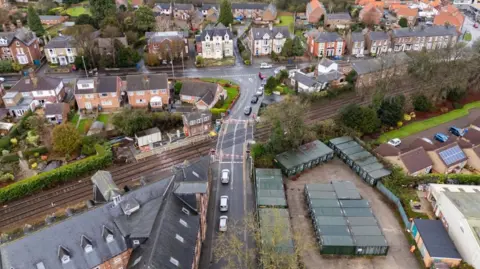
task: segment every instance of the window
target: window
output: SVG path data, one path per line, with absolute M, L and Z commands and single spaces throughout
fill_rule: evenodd
M 187 215 L 191 214 L 190 213 L 189 210 L 183 207 L 182 208 L 182 212 L 186 214 Z
M 90 84 L 81 84 L 81 87 L 84 88 L 90 88 Z
M 188 227 L 187 221 L 186 223 L 183 219 L 180 219 L 179 222 L 181 224 L 185 227 Z
M 112 98 L 113 97 L 116 97 L 116 93 L 111 93 Z
M 108 106 L 112 105 L 112 101 L 110 100 L 102 100 L 101 103 L 103 105 Z
M 75 58 L 72 56 L 68 56 L 68 59 L 69 63 L 74 63 Z
M 94 95 L 92 94 L 88 94 L 87 93 L 86 98 L 91 99 L 95 98 L 94 97 Z
M 16 41 L 16 46 L 19 47 L 20 46 L 20 42 L 18 41 Z
M 102 98 L 103 97 L 107 97 L 109 95 L 106 93 L 101 93 Z
M 144 91 L 137 91 L 137 95 L 144 95 Z
M 138 99 L 137 98 L 136 103 L 144 103 L 144 100 L 142 99 Z
M 49 49 L 49 53 L 51 54 L 55 54 L 54 50 L 53 49 Z
M 140 241 L 138 240 L 133 240 L 133 244 L 135 245 L 139 245 L 140 243 Z
M 197 119 L 197 124 L 200 124 L 201 123 L 201 119 Z
M 158 90 L 152 90 L 151 93 L 153 94 L 157 94 L 158 92 Z
M 178 266 L 179 266 L 179 261 L 172 257 L 170 257 L 170 262 L 175 265 Z
M 193 119 L 191 122 L 190 120 L 190 125 L 195 125 L 195 121 Z
M 166 93 L 168 91 L 165 89 L 161 89 L 161 93 Z
M 25 54 L 23 48 L 18 48 L 17 50 L 18 54 Z
M 129 96 L 133 96 L 134 94 L 134 92 L 129 92 L 128 94 Z
M 183 243 L 184 243 L 184 241 L 183 237 L 177 234 L 176 234 L 175 238 L 179 241 Z
M 204 122 L 207 121 L 208 121 L 208 116 L 204 117 Z
M 114 240 L 113 235 L 112 234 L 108 234 L 106 238 L 106 242 L 109 243 L 113 242 Z

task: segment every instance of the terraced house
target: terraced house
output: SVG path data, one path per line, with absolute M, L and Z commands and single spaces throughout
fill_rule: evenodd
M 119 76 L 110 76 L 108 77 L 102 77 L 87 79 L 79 79 L 75 85 L 74 94 L 79 110 L 83 112 L 87 112 L 96 110 L 107 111 L 111 111 L 120 108 L 122 81 Z
M 317 30 L 313 30 L 307 33 L 308 37 L 307 41 L 308 45 L 308 49 L 310 53 L 314 56 L 319 57 L 329 57 L 340 56 L 344 54 L 345 50 L 346 42 L 338 33 L 334 32 L 320 32 Z
M 10 60 L 23 65 L 38 63 L 42 56 L 39 45 L 39 41 L 35 34 L 31 31 L 24 28 L 20 28 L 13 32 L 4 32 L 0 33 L 0 58 L 6 60 Z
M 48 62 L 52 64 L 58 64 L 63 66 L 74 63 L 77 55 L 77 49 L 74 44 L 75 42 L 72 36 L 57 36 L 48 42 L 44 48 L 46 57 Z
M 126 88 L 128 95 L 128 101 L 131 106 L 135 108 L 145 108 L 149 106 L 153 109 L 161 109 L 163 105 L 169 104 L 170 100 L 170 89 L 168 79 L 166 74 L 147 74 L 145 75 L 127 75 L 126 81 L 127 85 Z
M 252 28 L 250 32 L 249 38 L 249 42 L 250 48 L 254 56 L 260 56 L 269 55 L 273 52 L 277 53 L 281 53 L 284 44 L 286 40 L 291 35 L 287 26 L 273 27 L 271 23 L 268 28 Z
M 442 48 L 453 47 L 457 43 L 458 35 L 459 35 L 455 26 L 426 26 L 428 27 L 406 28 L 395 29 L 391 32 L 393 51 L 395 52 L 414 50 L 412 51 L 420 51 L 425 48 L 427 50 Z
M 258 3 L 233 3 L 231 4 L 234 17 L 243 19 L 244 18 L 258 20 L 256 19 L 261 19 L 266 8 L 267 8 L 268 4 Z
M 206 29 L 201 32 L 201 34 L 196 36 L 196 48 L 198 55 L 200 55 L 204 58 L 222 59 L 224 57 L 229 57 L 233 56 L 233 36 L 229 28 L 225 27 L 223 24 L 219 23 L 217 26 L 213 27 L 209 25 Z

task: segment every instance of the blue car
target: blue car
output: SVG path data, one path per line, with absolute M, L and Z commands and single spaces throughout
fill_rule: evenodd
M 463 129 L 452 126 L 452 127 L 449 128 L 449 133 L 450 131 L 453 135 L 457 136 L 461 136 L 460 137 L 465 135 L 467 131 L 467 129 Z
M 447 141 L 448 140 L 448 136 L 442 133 L 439 133 L 435 134 L 434 138 L 439 141 L 442 142 L 442 143 Z

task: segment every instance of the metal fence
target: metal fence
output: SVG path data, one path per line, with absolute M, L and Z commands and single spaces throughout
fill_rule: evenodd
M 401 203 L 399 198 L 396 196 L 389 190 L 380 182 L 378 182 L 376 186 L 379 191 L 383 194 L 391 201 L 396 205 L 399 213 L 407 229 L 411 228 L 411 223 Z

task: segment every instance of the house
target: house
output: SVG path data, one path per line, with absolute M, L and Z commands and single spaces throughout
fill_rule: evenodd
M 371 59 L 367 59 L 354 62 L 351 64 L 353 69 L 357 74 L 356 82 L 355 83 L 355 88 L 359 89 L 363 87 L 368 87 L 375 84 L 378 78 L 384 78 L 388 76 L 400 76 L 406 73 L 408 68 L 408 63 L 411 59 L 408 55 L 402 52 L 398 54 L 390 54 L 375 58 Z
M 355 5 L 363 6 L 364 8 L 369 5 L 373 5 L 381 10 L 385 9 L 383 8 L 388 8 L 389 3 L 389 0 L 380 1 L 374 0 L 355 0 Z M 392 0 L 395 1 L 399 1 L 397 0 Z
M 196 80 L 188 80 L 182 82 L 182 88 L 180 92 L 180 101 L 194 104 L 198 109 L 203 110 L 212 108 L 217 102 L 221 98 L 227 99 L 226 91 L 224 90 L 222 86 L 216 83 L 205 82 Z
M 473 129 L 478 130 L 476 131 L 480 131 L 480 117 L 478 117 L 470 124 L 469 129 L 469 131 Z
M 382 144 L 373 151 L 392 164 L 397 166 L 401 168 L 406 173 L 411 176 L 415 176 L 428 174 L 431 172 L 433 165 L 432 161 L 427 153 L 423 147 L 418 147 L 407 151 L 402 153 L 399 149 L 395 147 L 388 144 Z
M 163 105 L 166 105 L 170 103 L 170 88 L 167 75 L 165 74 L 146 74 L 144 75 L 127 75 L 126 79 L 128 96 L 128 101 L 131 106 L 135 108 L 146 108 L 149 106 L 153 109 L 162 109 Z
M 208 25 L 196 38 L 196 48 L 197 54 L 207 59 L 221 59 L 225 57 L 233 57 L 233 36 L 229 28 L 220 23 L 216 26 Z
M 337 29 L 342 29 L 349 28 L 350 24 L 353 24 L 352 19 L 349 13 L 345 12 L 340 12 L 342 13 L 330 13 L 325 15 L 324 26 L 332 30 Z
M 419 12 L 418 8 L 400 7 L 394 10 L 394 12 L 398 20 L 397 23 L 402 18 L 406 18 L 409 26 L 414 26 L 416 22 L 418 16 L 418 12 Z
M 2 99 L 9 114 L 14 117 L 19 117 L 23 116 L 26 112 L 35 110 L 39 103 L 30 96 L 22 96 L 21 92 L 13 91 L 8 91 L 2 98 Z
M 316 92 L 321 91 L 326 89 L 330 86 L 335 87 L 343 83 L 345 78 L 343 74 L 335 70 L 327 73 L 322 73 L 315 76 L 308 74 L 308 75 L 304 73 L 299 71 L 295 72 L 291 78 L 291 85 L 297 90 L 301 92 Z
M 311 31 L 308 35 L 307 44 L 308 42 L 308 50 L 310 54 L 316 57 L 328 57 L 341 56 L 344 54 L 346 43 L 344 39 L 336 32 L 325 32 Z
M 420 51 L 424 49 L 429 50 L 440 48 L 452 47 L 456 44 L 459 35 L 454 26 L 426 26 L 428 27 L 404 28 L 394 29 L 391 34 L 392 38 L 392 44 L 394 52 L 415 50 L 413 51 Z
M 272 3 L 270 3 L 265 9 L 265 10 L 262 16 L 262 21 L 271 22 L 275 21 L 277 17 L 277 10 L 276 6 Z
M 433 163 L 433 171 L 437 173 L 444 174 L 455 173 L 459 173 L 467 163 L 467 157 L 463 151 L 460 147 L 457 142 L 454 142 L 439 148 L 433 151 L 429 151 L 428 153 Z
M 52 39 L 45 45 L 44 49 L 46 57 L 49 63 L 62 65 L 62 66 L 74 63 L 75 59 L 78 54 L 77 47 L 76 49 L 75 43 L 76 43 L 73 37 L 69 36 L 65 36 L 61 35 L 63 36 L 58 36 Z
M 173 6 L 173 14 L 175 19 L 186 20 L 188 19 L 195 10 L 193 4 L 186 4 L 174 3 Z
M 158 55 L 159 60 L 170 59 L 176 59 L 187 58 L 189 54 L 188 47 L 188 41 L 187 37 L 184 32 L 170 31 L 172 32 L 146 32 L 145 35 L 147 42 L 148 53 Z
M 260 3 L 232 3 L 231 5 L 234 18 L 241 19 L 247 18 L 245 19 L 261 20 L 264 12 L 265 10 L 268 6 L 268 4 Z
M 120 108 L 122 83 L 120 77 L 116 76 L 108 76 L 106 77 L 99 77 L 82 79 L 78 79 L 75 85 L 74 93 L 77 104 L 79 110 L 93 111 L 94 110 L 111 111 Z
M 0 55 L 1 59 L 6 60 L 11 60 L 22 65 L 33 64 L 38 63 L 42 56 L 40 48 L 38 39 L 35 34 L 35 33 L 25 28 L 19 28 L 12 32 L 0 32 Z
M 147 149 L 149 149 L 153 148 L 155 143 L 163 141 L 162 140 L 162 136 L 160 131 L 157 127 L 153 127 L 139 132 L 135 134 L 135 139 L 138 146 L 138 147 L 143 148 L 147 147 Z
M 132 0 L 131 4 L 132 4 L 133 7 L 139 7 L 145 4 L 144 1 L 145 0 Z M 128 3 L 127 4 L 128 6 Z
M 169 1 L 168 3 L 159 3 L 155 4 L 154 8 L 153 9 L 154 13 L 156 16 L 165 15 L 170 15 L 172 12 L 172 5 Z
M 192 11 L 194 12 L 190 12 L 191 16 L 190 23 L 191 28 L 190 30 L 194 31 L 201 30 L 203 26 L 205 19 L 201 11 L 197 10 Z
M 202 158 L 195 162 L 178 167 L 173 173 L 169 172 L 143 181 L 146 185 L 124 193 L 110 180 L 105 180 L 112 175 L 103 171 L 94 182 L 95 186 L 95 197 L 104 200 L 97 206 L 83 212 L 75 212 L 74 216 L 59 220 L 49 217 L 42 229 L 27 233 L 21 238 L 0 245 L 0 268 L 24 268 L 27 263 L 33 268 L 47 268 L 51 269 L 80 268 L 116 269 L 125 268 L 136 269 L 159 268 L 181 268 L 198 269 L 202 243 L 205 239 L 206 222 L 211 176 L 209 172 L 209 158 Z
M 99 54 L 106 55 L 111 54 L 113 51 L 115 47 L 115 43 L 118 42 L 124 46 L 128 46 L 128 43 L 126 37 L 122 37 L 108 38 L 96 37 L 95 40 L 96 48 Z
M 414 219 L 410 228 L 413 237 L 422 255 L 424 264 L 426 268 L 431 268 L 435 263 L 440 263 L 448 265 L 448 268 L 456 267 L 461 263 L 462 259 L 444 226 L 441 220 Z
M 47 25 L 56 25 L 64 22 L 67 21 L 68 17 L 66 16 L 48 15 L 41 15 L 39 16 L 42 24 Z
M 334 71 L 338 71 L 338 64 L 335 62 L 327 58 L 322 58 L 319 62 L 317 66 L 315 71 L 315 75 L 324 74 L 329 73 Z
M 16 92 L 20 92 L 23 97 L 31 97 L 35 100 L 37 100 L 39 104 L 43 106 L 46 103 L 55 103 L 63 101 L 65 94 L 64 86 L 62 78 L 56 78 L 45 76 L 37 77 L 31 74 L 31 77 L 24 77 L 13 86 L 10 91 Z
M 63 122 L 68 120 L 68 114 L 70 110 L 69 104 L 61 102 L 63 103 L 49 103 L 45 105 L 45 117 L 50 123 L 59 124 Z
M 307 4 L 306 9 L 306 13 L 307 21 L 310 23 L 318 23 L 322 17 L 326 14 L 326 10 L 322 2 L 321 2 L 317 0 L 312 0 Z
M 363 7 L 359 13 L 359 20 L 365 24 L 368 25 L 379 25 L 381 20 L 383 16 L 383 7 L 381 8 L 374 4 L 374 3 L 370 3 Z
M 427 199 L 431 202 L 434 213 L 442 222 L 456 248 L 465 262 L 471 265 L 475 268 L 480 268 L 480 261 L 477 257 L 480 252 L 480 240 L 477 234 L 480 229 L 480 211 L 478 205 L 480 202 L 480 187 L 471 185 L 435 184 L 429 184 L 428 188 Z
M 291 35 L 288 26 L 273 27 L 271 23 L 268 28 L 255 28 L 255 27 L 250 30 L 249 43 L 250 48 L 254 56 L 260 56 L 269 55 L 273 52 L 277 53 L 277 54 L 281 53 L 284 44 L 286 40 Z
M 365 38 L 363 33 L 361 32 L 354 32 L 349 34 L 347 37 L 347 45 L 346 49 L 348 50 L 351 55 L 354 55 L 358 57 L 362 57 L 364 55 L 365 45 Z
M 212 115 L 208 109 L 203 111 L 197 111 L 183 114 L 182 116 L 184 128 L 184 132 L 186 136 L 192 136 L 204 134 L 209 132 L 212 128 Z
M 218 21 L 219 15 L 219 10 L 211 8 L 210 11 L 209 9 L 205 18 L 206 21 L 212 23 L 216 23 Z
M 205 18 L 210 13 L 208 12 L 215 11 L 219 12 L 219 5 L 217 4 L 212 4 L 202 3 L 202 5 L 198 8 L 202 13 L 202 14 Z
M 381 55 L 382 54 L 386 53 L 391 50 L 391 42 L 390 37 L 386 32 L 378 31 L 371 31 L 366 34 L 365 38 L 366 44 L 366 49 L 369 54 L 373 56 Z
M 463 26 L 465 19 L 465 17 L 462 12 L 459 11 L 459 9 L 452 5 L 448 5 L 441 8 L 439 14 L 434 17 L 433 24 L 436 25 L 441 26 L 450 25 L 456 27 L 457 31 L 460 32 Z
M 480 130 L 473 128 L 469 128 L 467 133 L 458 142 L 463 151 L 467 157 L 467 165 L 476 170 L 480 172 Z

